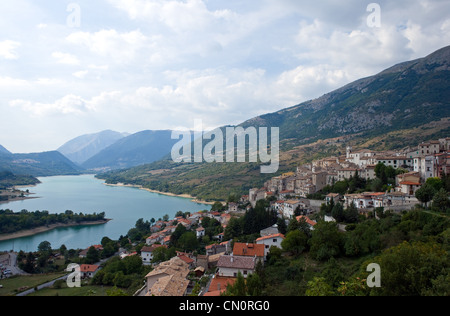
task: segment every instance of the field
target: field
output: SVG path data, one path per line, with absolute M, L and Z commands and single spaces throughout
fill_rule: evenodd
M 83 286 L 80 288 L 69 288 L 64 284 L 61 289 L 47 288 L 39 291 L 29 295 L 30 296 L 62 296 L 66 297 L 79 296 L 107 296 L 106 291 L 112 289 L 112 287 L 102 286 Z
M 3 285 L 3 288 L 0 288 L 0 296 L 12 296 L 18 294 L 18 293 L 45 283 L 56 279 L 64 275 L 66 273 L 55 273 L 51 274 L 34 275 L 26 276 L 16 276 L 6 279 L 0 280 L 0 284 Z

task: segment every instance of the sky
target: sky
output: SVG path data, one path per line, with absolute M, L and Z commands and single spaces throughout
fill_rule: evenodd
M 193 128 L 195 120 L 202 120 L 205 129 L 240 123 L 262 114 L 271 113 L 321 96 L 357 79 L 373 75 L 397 63 L 423 57 L 450 44 L 450 0 L 337 1 L 263 0 L 102 0 L 92 1 L 36 0 L 0 1 L 0 144 L 16 154 L 54 150 L 75 137 L 108 129 L 132 134 L 138 131 Z

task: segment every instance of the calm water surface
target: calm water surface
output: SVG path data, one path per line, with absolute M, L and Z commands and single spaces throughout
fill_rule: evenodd
M 192 212 L 203 210 L 210 210 L 211 206 L 193 202 L 189 199 L 162 195 L 134 188 L 122 187 L 113 187 L 104 185 L 104 181 L 96 179 L 93 175 L 83 175 L 81 176 L 63 176 L 43 178 L 38 179 L 43 182 L 35 187 L 27 188 L 38 198 L 4 204 L 0 204 L 0 209 L 10 209 L 16 212 L 26 209 L 29 211 L 46 210 L 52 213 L 62 213 L 69 209 L 77 213 L 81 212 L 90 214 L 105 212 L 107 217 L 113 220 L 104 225 L 62 228 L 32 236 L 0 242 L 0 251 L 7 251 L 11 250 L 36 251 L 39 243 L 45 240 L 51 242 L 52 248 L 57 249 L 63 244 L 69 249 L 86 248 L 94 244 L 99 244 L 104 235 L 112 239 L 117 239 L 122 235 L 126 235 L 129 229 L 133 227 L 138 219 L 142 218 L 146 220 L 162 218 L 167 213 L 172 219 L 177 211 Z

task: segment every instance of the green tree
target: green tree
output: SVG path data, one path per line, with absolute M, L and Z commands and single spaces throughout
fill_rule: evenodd
M 211 210 L 211 211 L 215 212 L 213 211 L 222 211 L 224 209 L 224 205 L 220 202 L 215 202 L 212 207 Z
M 108 297 L 109 296 L 128 296 L 128 294 L 122 290 L 116 287 L 113 287 L 115 288 L 106 291 Z
M 142 233 L 139 229 L 135 228 L 133 228 L 128 231 L 127 235 L 130 239 L 130 240 L 134 242 L 139 241 L 142 239 Z
M 232 217 L 228 223 L 228 224 L 225 230 L 224 235 L 225 240 L 230 240 L 241 235 L 242 235 L 243 228 L 243 224 L 242 219 L 234 217 Z
M 322 296 L 334 296 L 335 294 L 332 287 L 326 282 L 325 278 L 321 277 L 314 277 L 313 280 L 308 282 L 306 293 L 305 292 L 306 296 L 311 296 L 315 297 Z
M 311 255 L 316 259 L 320 261 L 325 261 L 333 257 L 338 256 L 341 252 L 342 237 L 340 232 L 339 232 L 337 224 L 333 222 L 327 222 L 321 221 L 315 226 L 310 239 L 309 238 L 310 251 Z
M 183 250 L 186 251 L 193 251 L 197 249 L 199 245 L 199 243 L 195 233 L 193 232 L 185 232 L 180 238 L 178 242 L 178 247 Z
M 283 249 L 284 250 L 290 252 L 295 256 L 299 255 L 305 250 L 307 246 L 308 238 L 304 232 L 297 229 L 297 230 L 290 231 L 286 236 L 286 238 L 282 241 L 281 245 Z
M 344 219 L 346 223 L 355 223 L 358 221 L 358 217 L 359 213 L 357 208 L 355 204 L 354 203 L 350 203 L 352 204 L 344 211 Z
M 434 286 L 438 285 L 442 279 L 446 277 L 450 271 L 450 262 L 449 253 L 444 250 L 441 244 L 431 242 L 427 243 L 417 242 L 404 242 L 401 244 L 387 250 L 382 254 L 371 261 L 379 263 L 381 267 L 381 277 L 382 287 L 372 289 L 370 294 L 388 296 L 418 296 L 425 293 Z M 365 263 L 362 268 L 368 265 Z
M 370 220 L 356 225 L 355 229 L 346 233 L 345 238 L 344 236 L 345 241 L 344 246 L 346 256 L 359 256 L 377 251 L 381 248 L 380 233 L 378 229 L 379 224 L 377 220 Z
M 287 228 L 287 232 L 291 232 L 300 229 L 300 224 L 298 220 L 294 217 L 295 218 L 291 218 L 288 224 Z
M 277 222 L 278 230 L 281 234 L 285 234 L 287 233 L 287 229 L 286 220 L 285 222 L 284 218 L 278 218 Z
M 174 257 L 176 252 L 174 247 L 170 248 L 162 247 L 157 247 L 153 252 L 153 256 L 152 263 L 157 263 L 167 261 Z
M 342 222 L 344 219 L 344 208 L 342 204 L 341 203 L 337 203 L 333 208 L 331 212 L 332 217 L 338 222 Z
M 256 273 L 251 273 L 247 278 L 246 283 L 247 289 L 247 293 L 251 296 L 261 296 L 262 294 L 262 282 L 258 274 Z
M 38 251 L 42 253 L 50 253 L 52 250 L 50 242 L 46 241 L 41 242 L 38 246 Z
M 434 195 L 432 205 L 432 210 L 438 212 L 445 212 L 450 213 L 450 204 L 449 195 L 447 191 L 443 188 L 442 188 Z
M 134 274 L 138 274 L 142 273 L 143 266 L 142 261 L 142 259 L 138 256 L 129 256 L 125 258 L 124 257 L 123 262 L 125 266 L 125 273 L 128 275 Z
M 425 183 L 422 187 L 417 190 L 415 194 L 416 198 L 421 202 L 425 204 L 425 207 L 427 207 L 427 203 L 431 201 L 433 198 L 436 192 L 433 186 L 429 184 Z
M 341 281 L 345 279 L 345 274 L 341 265 L 334 257 L 333 257 L 329 259 L 322 272 L 321 275 L 325 278 L 326 282 L 334 288 L 338 287 Z
M 431 177 L 426 180 L 426 184 L 427 184 L 433 187 L 436 192 L 443 188 L 443 183 L 442 179 L 441 179 L 437 177 Z
M 25 264 L 20 268 L 26 272 L 31 274 L 35 272 L 35 267 L 34 262 L 35 264 L 35 258 L 32 252 L 29 252 L 26 257 Z
M 380 179 L 383 185 L 387 184 L 388 179 L 386 173 L 386 167 L 383 163 L 379 162 L 376 166 L 375 169 L 375 173 L 377 178 Z
M 367 285 L 366 280 L 358 276 L 353 276 L 349 281 L 341 282 L 340 285 L 337 290 L 340 296 L 348 296 L 352 297 L 359 296 L 365 296 L 369 295 L 369 289 Z
M 172 245 L 177 246 L 179 240 L 183 234 L 187 232 L 187 231 L 186 227 L 181 224 L 178 224 L 174 231 L 171 235 L 170 240 Z
M 87 264 L 93 264 L 99 261 L 99 253 L 96 249 L 95 247 L 91 246 L 88 250 L 85 260 Z
M 59 250 L 61 255 L 63 255 L 65 257 L 67 253 L 68 250 L 66 246 L 64 244 L 62 245 L 61 246 Z
M 246 284 L 245 279 L 240 271 L 239 270 L 235 283 L 232 285 L 228 285 L 226 290 L 223 295 L 226 296 L 246 296 L 247 294 L 247 288 Z

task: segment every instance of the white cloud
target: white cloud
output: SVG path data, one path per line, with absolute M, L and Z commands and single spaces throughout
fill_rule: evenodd
M 83 70 L 85 71 L 80 71 L 73 73 L 73 76 L 79 79 L 84 79 L 89 72 L 88 70 Z
M 19 56 L 17 52 L 16 51 L 17 48 L 21 46 L 22 45 L 18 42 L 10 40 L 6 40 L 1 42 L 0 43 L 0 58 L 3 58 L 9 60 L 15 60 L 19 58 Z
M 69 43 L 87 48 L 93 53 L 101 57 L 105 57 L 110 58 L 111 61 L 119 63 L 126 63 L 133 61 L 140 49 L 146 46 L 148 39 L 138 30 L 121 33 L 113 29 L 108 30 L 102 30 L 93 33 L 89 32 L 76 32 L 69 35 L 66 39 Z
M 30 113 L 34 116 L 42 117 L 42 116 L 59 114 L 70 115 L 78 115 L 86 113 L 89 109 L 89 104 L 81 97 L 73 95 L 67 95 L 62 98 L 57 100 L 53 103 L 45 103 L 35 102 L 24 100 L 19 99 L 10 101 L 8 106 L 15 108 L 19 107 L 25 112 Z
M 75 56 L 67 53 L 57 52 L 53 52 L 51 56 L 57 60 L 57 63 L 69 65 L 79 65 L 80 63 L 79 59 Z
M 39 122 L 43 135 L 56 135 L 54 142 L 62 140 L 57 131 L 71 129 L 70 136 L 109 128 L 131 132 L 143 129 L 163 129 L 183 126 L 191 128 L 194 119 L 201 119 L 208 127 L 240 123 L 254 116 L 282 109 L 322 95 L 357 79 L 374 74 L 399 62 L 422 57 L 450 43 L 450 2 L 442 0 L 400 1 L 380 0 L 382 28 L 367 27 L 367 4 L 358 0 L 341 1 L 255 0 L 242 1 L 192 0 L 111 0 L 96 2 L 81 1 L 81 28 L 67 27 L 65 7 L 28 0 L 20 0 L 20 10 L 0 2 L 0 27 L 9 30 L 9 39 L 0 37 L 0 60 L 17 60 L 20 56 L 20 63 L 0 63 L 0 108 L 7 122 L 0 127 L 0 135 L 7 135 L 9 129 L 19 126 L 24 132 Z M 36 146 L 36 139 L 32 142 L 0 138 L 0 144 L 13 148 L 17 146 Z
M 8 89 L 12 87 L 25 87 L 30 85 L 30 83 L 26 80 L 16 78 L 0 76 L 0 88 L 3 89 Z

